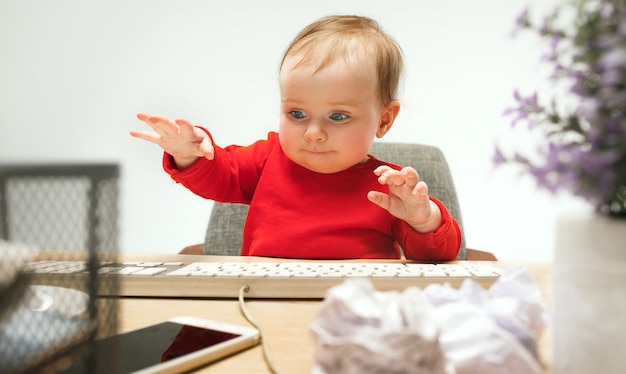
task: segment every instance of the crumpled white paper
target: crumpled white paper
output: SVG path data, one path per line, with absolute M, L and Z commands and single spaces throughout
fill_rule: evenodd
M 424 288 L 410 287 L 401 292 L 392 291 L 378 292 L 367 279 L 350 279 L 329 290 L 319 314 L 310 326 L 316 347 L 312 373 L 366 373 L 493 374 L 497 373 L 516 374 L 543 373 L 538 357 L 536 344 L 548 321 L 547 310 L 541 299 L 540 293 L 527 269 L 519 266 L 508 270 L 487 290 L 468 278 L 458 290 L 448 285 L 433 284 Z

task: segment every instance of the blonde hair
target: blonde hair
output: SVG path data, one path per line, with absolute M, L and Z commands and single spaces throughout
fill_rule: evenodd
M 373 63 L 377 74 L 379 88 L 382 102 L 385 106 L 397 99 L 400 81 L 403 69 L 403 59 L 400 47 L 390 36 L 385 33 L 376 21 L 370 18 L 359 16 L 330 16 L 321 19 L 307 26 L 296 36 L 287 49 L 280 64 L 281 71 L 287 57 L 297 55 L 301 58 L 294 67 L 298 67 L 307 64 L 313 64 L 316 72 L 341 58 L 348 64 L 352 59 L 365 57 L 364 61 Z

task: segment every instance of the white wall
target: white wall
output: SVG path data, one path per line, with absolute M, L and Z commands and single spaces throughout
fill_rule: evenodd
M 512 90 L 517 87 L 533 88 L 542 81 L 543 75 L 537 73 L 541 45 L 533 38 L 510 39 L 514 20 L 527 2 L 520 0 L 393 0 L 298 1 L 122 0 L 95 1 L 75 0 L 1 0 L 0 5 L 0 161 L 114 161 L 122 164 L 121 207 L 121 246 L 123 251 L 174 253 L 186 245 L 202 242 L 211 204 L 172 183 L 161 167 L 161 151 L 155 146 L 129 137 L 130 128 L 146 128 L 134 116 L 139 111 L 189 119 L 210 128 L 219 144 L 247 144 L 277 128 L 278 110 L 277 69 L 284 48 L 303 26 L 322 16 L 334 13 L 355 13 L 374 17 L 399 41 L 405 52 L 407 69 L 401 116 L 384 140 L 428 143 L 442 147 L 451 165 L 461 202 L 468 246 L 494 252 L 501 259 L 544 260 L 552 258 L 553 219 L 561 204 L 573 204 L 569 199 L 557 200 L 536 189 L 531 179 L 518 176 L 516 169 L 492 169 L 491 158 L 496 141 L 520 147 L 533 146 L 512 132 L 501 112 L 512 103 Z M 533 7 L 545 9 L 561 0 L 535 1 Z

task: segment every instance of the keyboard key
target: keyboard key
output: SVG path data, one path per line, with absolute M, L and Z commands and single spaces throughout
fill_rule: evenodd
M 167 268 L 163 267 L 148 267 L 131 273 L 131 275 L 135 276 L 142 275 L 152 276 L 163 273 L 163 272 L 167 271 Z
M 106 274 L 125 275 L 129 275 L 135 272 L 142 270 L 143 268 L 135 266 L 128 266 L 126 267 L 122 267 L 117 270 L 108 273 Z

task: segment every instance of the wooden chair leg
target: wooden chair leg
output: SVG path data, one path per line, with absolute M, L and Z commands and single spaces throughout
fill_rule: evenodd
M 204 255 L 204 244 L 197 244 L 195 245 L 191 245 L 184 248 L 178 253 L 180 254 L 202 255 Z

